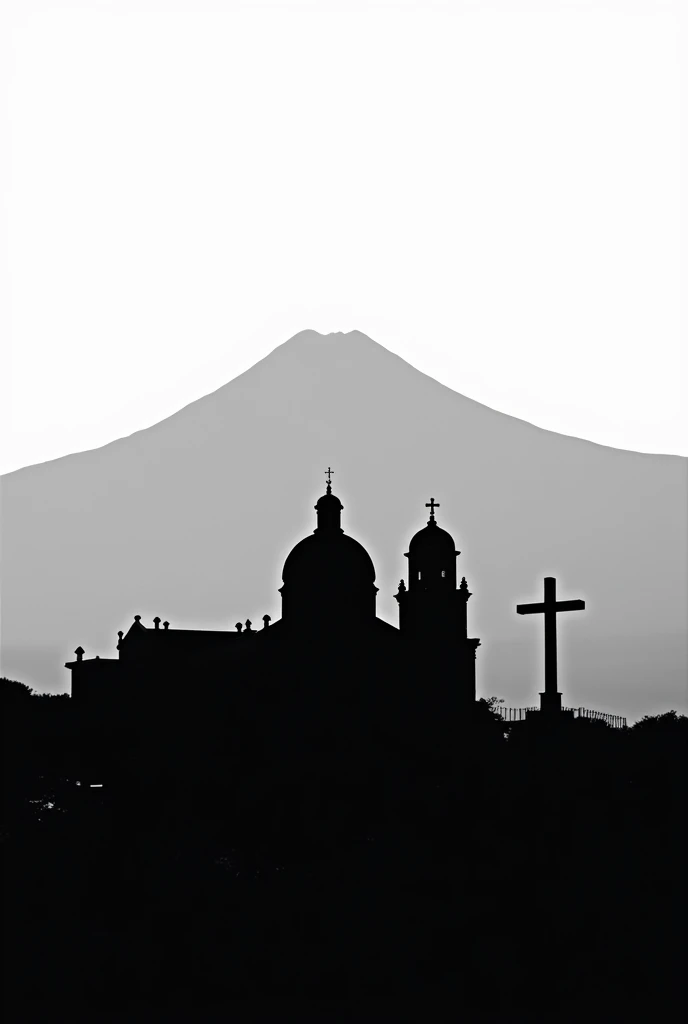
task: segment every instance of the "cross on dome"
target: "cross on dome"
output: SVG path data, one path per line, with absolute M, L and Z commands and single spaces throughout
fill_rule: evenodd
M 327 494 L 331 494 L 331 475 L 334 473 L 328 465 L 328 470 L 325 471 L 325 473 L 328 477 L 327 486 Z

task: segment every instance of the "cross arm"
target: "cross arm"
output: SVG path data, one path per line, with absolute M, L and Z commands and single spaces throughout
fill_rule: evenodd
M 583 610 L 585 609 L 585 604 L 584 600 L 578 600 L 558 601 L 556 603 L 556 611 Z
M 534 603 L 532 604 L 523 604 L 515 606 L 518 614 L 544 613 L 545 609 L 545 603 Z

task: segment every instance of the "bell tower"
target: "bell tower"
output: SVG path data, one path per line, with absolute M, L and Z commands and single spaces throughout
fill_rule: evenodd
M 431 511 L 426 527 L 414 535 L 405 554 L 408 560 L 408 588 L 402 579 L 395 597 L 399 607 L 399 627 L 403 637 L 423 665 L 440 674 L 447 685 L 456 687 L 456 695 L 461 703 L 475 701 L 475 659 L 480 640 L 467 637 L 467 602 L 471 595 L 464 576 L 458 588 L 456 561 L 460 554 L 450 534 L 436 525 L 435 510 L 441 506 L 432 497 L 426 505 Z

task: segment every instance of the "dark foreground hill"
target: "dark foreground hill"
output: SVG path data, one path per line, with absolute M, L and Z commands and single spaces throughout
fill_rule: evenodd
M 394 593 L 405 566 L 408 539 L 425 520 L 430 495 L 440 502 L 438 522 L 452 533 L 461 552 L 459 567 L 471 587 L 470 632 L 482 640 L 477 666 L 478 692 L 503 694 L 511 705 L 534 704 L 542 681 L 542 623 L 515 615 L 515 603 L 540 599 L 543 576 L 556 576 L 560 598 L 584 598 L 587 611 L 560 624 L 560 677 L 565 703 L 629 715 L 685 705 L 687 593 L 687 460 L 621 451 L 545 431 L 483 406 L 437 383 L 359 332 L 324 336 L 305 330 L 238 378 L 157 425 L 98 449 L 7 474 L 2 481 L 2 672 L 45 690 L 62 691 L 69 684 L 63 665 L 79 643 L 92 655 L 113 655 L 117 629 L 126 629 L 137 612 L 148 624 L 155 614 L 181 627 L 231 628 L 236 621 L 279 615 L 280 568 L 293 543 L 312 530 L 313 502 L 322 491 L 326 466 L 334 467 L 336 489 L 345 506 L 343 526 L 370 550 L 377 572 L 379 614 L 396 624 Z
M 393 786 L 362 802 L 356 782 L 361 762 L 353 757 L 336 787 L 328 777 L 322 750 L 294 785 L 274 773 L 272 795 L 249 817 L 236 814 L 237 775 L 227 771 L 227 744 L 207 734 L 195 749 L 171 736 L 176 781 L 153 770 L 165 748 L 163 731 L 151 739 L 143 756 L 124 761 L 115 786 L 98 789 L 75 787 L 71 759 L 79 742 L 74 701 L 43 696 L 4 709 L 3 846 L 4 1003 L 10 1022 L 463 1020 L 569 1022 L 682 1021 L 685 872 L 685 725 L 677 716 L 620 731 L 580 718 L 558 733 L 514 726 L 507 742 L 485 709 L 458 744 L 459 760 L 399 759 L 392 747 L 384 752 L 384 765 L 406 767 Z

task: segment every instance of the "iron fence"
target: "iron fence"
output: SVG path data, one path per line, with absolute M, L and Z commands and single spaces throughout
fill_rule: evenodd
M 498 710 L 502 717 L 507 721 L 511 722 L 525 720 L 528 713 L 536 712 L 540 709 L 536 707 L 514 708 L 498 707 L 494 710 Z
M 576 708 L 564 707 L 561 711 L 572 713 L 574 718 L 584 718 L 601 721 L 613 728 L 627 728 L 627 721 L 626 717 L 596 711 L 580 707 Z M 536 713 L 541 709 L 534 707 L 517 708 L 499 707 L 495 708 L 507 722 L 524 721 L 529 714 Z

